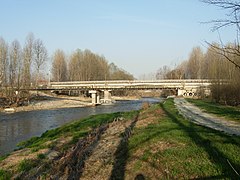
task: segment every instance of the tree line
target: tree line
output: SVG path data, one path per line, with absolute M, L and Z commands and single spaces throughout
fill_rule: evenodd
M 105 57 L 94 53 L 89 50 L 83 50 L 78 49 L 72 53 L 68 58 L 63 50 L 57 50 L 54 52 L 52 66 L 52 81 L 86 81 L 107 80 L 132 80 L 135 78 L 130 74 L 124 70 L 118 67 L 113 63 L 109 64 Z
M 36 85 L 41 77 L 41 71 L 42 67 L 47 60 L 48 56 L 47 50 L 42 40 L 33 38 L 35 37 L 31 32 L 27 37 L 24 46 L 21 46 L 18 40 L 15 40 L 9 44 L 0 36 L 0 97 L 8 97 L 8 99 L 13 100 L 16 96 L 19 90 L 19 89 L 23 88 L 28 89 Z
M 167 67 L 169 66 L 164 66 L 159 69 L 156 74 L 156 79 L 208 79 L 212 81 L 211 91 L 213 100 L 217 102 L 222 102 L 229 105 L 238 105 L 240 102 L 240 72 L 238 68 L 232 63 L 228 61 L 226 57 L 222 56 L 219 52 L 221 48 L 219 44 L 213 43 L 214 47 L 210 46 L 204 54 L 203 50 L 199 47 L 194 47 L 191 52 L 189 56 L 188 60 L 182 62 L 174 68 Z M 240 56 L 232 54 L 228 53 L 230 54 L 226 54 L 229 58 L 234 59 L 235 62 L 240 64 Z M 232 44 L 228 44 L 228 48 L 237 48 Z M 214 48 L 218 46 L 218 49 Z
M 213 43 L 205 42 L 209 46 L 205 54 L 200 47 L 193 48 L 188 59 L 172 69 L 166 66 L 161 67 L 157 72 L 156 77 L 158 79 L 210 79 L 212 83 L 211 89 L 212 99 L 218 103 L 224 103 L 228 105 L 240 105 L 240 46 L 239 42 L 240 34 L 240 1 L 232 0 L 225 1 L 219 0 L 200 0 L 204 3 L 215 6 L 226 12 L 226 17 L 222 19 L 211 20 L 209 23 L 213 24 L 212 30 L 217 31 L 221 29 L 221 28 L 232 27 L 236 30 L 237 33 L 235 41 L 232 43 L 224 44 L 220 38 L 218 43 Z
M 21 96 L 25 97 L 29 97 L 29 89 L 32 89 L 42 84 L 46 84 L 50 81 L 82 81 L 105 80 L 132 80 L 134 79 L 133 75 L 118 67 L 113 63 L 108 63 L 105 57 L 94 53 L 89 50 L 82 51 L 78 49 L 70 54 L 70 56 L 66 55 L 63 50 L 56 50 L 52 56 L 49 56 L 46 47 L 41 39 L 35 39 L 34 35 L 31 33 L 27 35 L 23 47 L 17 39 L 10 43 L 7 42 L 0 36 L 0 105 L 3 98 L 8 101 L 13 103 L 19 100 L 19 90 L 25 89 L 25 91 L 21 91 Z M 52 64 L 51 69 L 51 79 L 49 79 L 50 73 L 45 70 L 48 68 L 45 68 L 47 64 Z

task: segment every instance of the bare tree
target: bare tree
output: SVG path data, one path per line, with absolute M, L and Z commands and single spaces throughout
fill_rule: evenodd
M 107 61 L 104 56 L 100 56 L 88 50 L 80 51 L 82 50 L 78 50 L 72 54 L 68 65 L 69 71 L 69 79 L 72 80 L 79 80 L 83 81 L 88 80 L 88 81 L 95 80 L 104 80 L 109 79 L 109 66 Z
M 29 87 L 31 83 L 31 68 L 33 56 L 33 48 L 34 40 L 34 36 L 31 32 L 27 37 L 26 40 L 25 45 L 23 49 L 23 84 L 25 87 Z
M 119 68 L 120 67 L 118 67 L 113 63 L 112 62 L 109 66 L 110 76 L 110 80 L 134 80 L 134 79 L 133 75 L 132 75 L 124 70 Z
M 8 56 L 8 46 L 4 39 L 0 37 L 0 87 L 1 87 L 7 83 L 7 79 L 6 76 L 7 72 Z
M 79 49 L 78 48 L 75 52 L 74 51 L 70 57 L 70 60 L 68 66 L 68 70 L 69 80 L 72 81 L 78 81 L 83 80 L 83 68 L 84 70 L 82 62 L 83 60 L 83 55 L 81 50 Z
M 67 79 L 67 68 L 66 57 L 63 51 L 61 50 L 56 50 L 53 57 L 52 70 L 52 77 L 54 81 L 66 81 Z
M 47 51 L 43 43 L 40 39 L 38 39 L 34 42 L 33 47 L 34 57 L 34 61 L 36 69 L 36 85 L 38 85 L 39 78 L 40 72 L 40 70 L 43 64 L 46 62 L 47 58 Z
M 231 54 L 235 56 L 240 56 L 240 46 L 239 42 L 240 32 L 240 1 L 238 0 L 201 0 L 202 2 L 219 7 L 228 12 L 225 19 L 223 19 L 213 20 L 209 22 L 214 24 L 213 28 L 213 32 L 214 31 L 221 29 L 221 28 L 231 26 L 235 26 L 237 33 L 235 43 L 234 41 L 234 46 L 230 47 L 226 46 L 220 39 L 221 45 L 221 47 L 216 46 L 213 44 L 207 42 L 208 45 L 212 47 L 215 51 L 217 53 L 225 57 L 229 62 L 233 64 L 239 69 L 240 69 L 240 62 L 230 57 L 229 54 Z
M 186 74 L 187 78 L 195 79 L 202 78 L 200 77 L 201 67 L 201 63 L 203 60 L 203 53 L 200 47 L 195 47 L 194 49 L 193 47 L 192 53 L 191 51 L 190 57 L 188 61 L 187 70 Z
M 22 66 L 22 62 L 21 49 L 20 43 L 16 40 L 14 41 L 13 41 L 10 48 L 9 61 L 9 82 L 12 88 L 13 86 L 17 87 L 19 90 L 20 86 Z
M 162 79 L 166 79 L 167 78 L 167 74 L 171 71 L 170 67 L 169 67 L 165 65 L 165 66 L 162 67 L 158 69 L 156 75 L 156 79 L 159 79 L 157 80 Z

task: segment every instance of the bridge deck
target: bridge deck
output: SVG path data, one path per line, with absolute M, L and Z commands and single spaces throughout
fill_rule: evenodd
M 52 82 L 51 81 L 50 86 L 40 88 L 38 89 L 55 90 L 69 90 L 73 89 L 82 90 L 118 90 L 124 89 L 123 90 L 129 89 L 133 90 L 160 89 L 177 89 L 192 88 L 203 87 L 207 87 L 211 84 L 209 80 L 194 79 L 190 79 L 188 80 L 149 80 L 145 81 L 139 80 L 135 80 L 129 81 L 131 80 L 109 81 L 80 81 L 58 82 Z

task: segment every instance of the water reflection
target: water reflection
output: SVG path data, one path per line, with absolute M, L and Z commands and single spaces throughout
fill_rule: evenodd
M 123 112 L 132 110 L 136 110 L 140 109 L 143 102 L 158 103 L 161 99 L 153 98 L 145 98 L 140 100 L 134 101 L 117 101 L 114 105 L 92 107 L 76 108 L 69 108 L 53 110 L 45 110 L 26 112 L 21 112 L 10 114 L 0 113 L 0 156 L 10 152 L 16 148 L 17 143 L 28 139 L 34 136 L 39 136 L 47 130 L 55 128 L 72 121 L 92 115 L 97 114 L 117 112 Z

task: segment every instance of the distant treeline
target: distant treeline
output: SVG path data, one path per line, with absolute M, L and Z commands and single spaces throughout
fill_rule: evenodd
M 109 64 L 105 57 L 94 53 L 89 50 L 82 51 L 78 49 L 67 56 L 63 50 L 56 50 L 53 55 L 48 55 L 47 49 L 41 39 L 35 39 L 33 34 L 29 34 L 26 39 L 24 46 L 21 46 L 18 40 L 14 40 L 11 44 L 7 43 L 4 39 L 0 37 L 0 85 L 1 89 L 4 87 L 11 87 L 17 89 L 24 87 L 28 87 L 38 85 L 40 82 L 49 80 L 50 75 L 51 76 L 51 81 L 82 81 L 89 80 L 87 81 L 96 80 L 132 80 L 134 79 L 133 75 L 118 67 L 113 63 Z M 46 64 L 52 64 L 51 70 L 50 74 L 46 70 Z
M 135 78 L 130 74 L 124 70 L 119 68 L 113 63 L 108 63 L 104 56 L 100 56 L 88 50 L 81 51 L 79 48 L 68 57 L 65 55 L 64 51 L 60 50 L 56 50 L 53 56 L 52 69 L 52 81 L 82 81 L 105 80 L 132 80 Z
M 223 48 L 218 44 L 214 44 L 210 45 L 205 54 L 200 47 L 193 48 L 188 59 L 172 69 L 170 67 L 166 66 L 161 67 L 157 72 L 156 77 L 158 79 L 208 79 L 212 80 L 213 84 L 211 87 L 212 99 L 217 102 L 224 103 L 230 105 L 240 105 L 240 69 L 234 64 L 240 64 L 240 55 L 233 52 L 240 48 L 233 44 L 229 44 Z M 222 80 L 227 80 L 228 82 L 227 84 L 222 82 Z
M 36 87 L 41 84 L 46 84 L 50 81 L 77 81 L 108 80 L 132 80 L 134 79 L 133 75 L 118 67 L 113 63 L 108 63 L 105 57 L 94 53 L 89 50 L 82 51 L 78 49 L 67 56 L 63 50 L 56 50 L 53 55 L 49 55 L 46 47 L 41 39 L 35 39 L 33 34 L 31 33 L 27 36 L 23 47 L 17 39 L 10 43 L 7 42 L 0 36 L 0 98 L 6 98 L 10 101 L 14 102 L 19 96 L 16 91 L 20 89 L 26 89 L 26 91 L 20 95 L 25 97 L 29 95 L 27 89 Z M 50 65 L 52 67 L 46 67 Z M 48 69 L 50 69 L 50 73 Z

